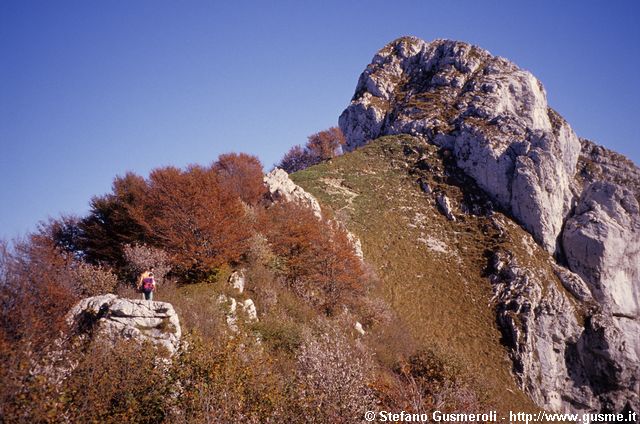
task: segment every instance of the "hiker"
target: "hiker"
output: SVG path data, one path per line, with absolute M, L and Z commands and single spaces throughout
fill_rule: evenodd
M 139 278 L 138 287 L 143 294 L 143 298 L 146 300 L 153 300 L 153 292 L 156 288 L 156 284 L 153 272 L 153 268 L 150 269 L 152 270 L 143 272 Z

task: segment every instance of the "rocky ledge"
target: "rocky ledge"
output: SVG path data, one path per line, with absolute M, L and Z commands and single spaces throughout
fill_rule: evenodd
M 83 299 L 71 309 L 67 316 L 67 323 L 78 332 L 85 335 L 94 335 L 99 334 L 107 340 L 114 341 L 121 338 L 148 341 L 165 348 L 172 354 L 176 352 L 181 338 L 181 328 L 177 314 L 170 303 L 132 299 L 120 298 L 112 294 L 108 294 Z

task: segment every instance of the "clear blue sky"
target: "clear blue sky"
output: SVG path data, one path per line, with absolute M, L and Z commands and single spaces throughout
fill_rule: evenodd
M 282 2 L 126 0 L 118 1 L 61 1 L 0 0 L 0 237 L 11 238 L 34 228 L 38 221 L 64 213 L 86 214 L 91 196 L 109 192 L 113 177 L 131 170 L 143 175 L 156 166 L 211 162 L 222 152 L 243 151 L 258 155 L 267 169 L 292 145 L 304 143 L 309 134 L 336 124 L 338 116 L 351 98 L 358 76 L 379 48 L 401 35 L 414 35 L 424 39 L 449 38 L 472 42 L 533 72 L 545 84 L 551 106 L 567 118 L 579 135 L 626 154 L 639 164 L 638 129 L 640 86 L 637 80 L 640 70 L 640 2 L 570 1 L 299 1 Z

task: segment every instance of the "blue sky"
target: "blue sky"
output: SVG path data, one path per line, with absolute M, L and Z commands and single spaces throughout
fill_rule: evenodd
M 85 214 L 91 197 L 109 192 L 113 177 L 131 170 L 144 175 L 157 166 L 210 162 L 223 152 L 240 151 L 256 154 L 268 169 L 291 145 L 304 143 L 308 134 L 333 126 L 352 96 L 358 76 L 378 49 L 401 35 L 414 35 L 424 39 L 449 38 L 470 42 L 511 60 L 535 74 L 546 86 L 550 105 L 567 118 L 578 134 L 623 153 L 640 164 L 638 129 L 640 86 L 636 81 L 640 67 L 640 2 L 566 1 L 344 1 L 236 2 L 147 0 L 113 1 L 55 1 L 1 0 L 0 13 L 0 237 L 10 238 L 34 229 L 36 222 L 65 213 Z

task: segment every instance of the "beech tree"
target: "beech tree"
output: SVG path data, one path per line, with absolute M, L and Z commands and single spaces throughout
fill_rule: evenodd
M 150 174 L 148 191 L 143 202 L 141 224 L 151 232 L 155 241 L 173 256 L 174 264 L 178 270 L 192 275 L 210 272 L 224 263 L 237 261 L 245 250 L 251 232 L 243 222 L 245 211 L 238 196 L 220 183 L 220 177 L 214 169 L 197 166 L 191 166 L 185 171 L 172 167 L 156 169 Z
M 332 314 L 338 305 L 349 303 L 364 290 L 365 273 L 360 259 L 356 256 L 345 232 L 337 224 L 318 220 L 310 209 L 291 203 L 281 203 L 272 206 L 264 212 L 260 220 L 260 228 L 267 238 L 275 254 L 285 259 L 285 278 L 293 290 L 300 296 L 322 309 L 328 314 Z
M 80 221 L 78 225 L 79 234 L 76 236 L 77 244 L 76 248 L 81 251 L 88 261 L 94 263 L 105 263 L 118 266 L 124 265 L 122 246 L 126 244 L 144 243 L 150 240 L 152 232 L 150 228 L 143 219 L 144 202 L 148 188 L 144 178 L 133 173 L 128 173 L 123 177 L 115 177 L 111 193 L 91 199 L 91 209 L 89 215 Z
M 227 153 L 219 156 L 217 161 L 214 163 L 213 168 L 220 177 L 220 184 L 223 189 L 237 195 L 241 200 L 250 205 L 256 205 L 266 191 L 263 182 L 263 168 L 258 158 L 255 156 L 244 153 Z
M 344 135 L 339 127 L 332 127 L 328 129 L 314 134 L 308 137 L 307 147 L 312 157 L 317 158 L 318 161 L 323 161 L 331 159 L 341 153 L 341 148 L 346 142 Z
M 316 163 L 308 150 L 299 145 L 294 146 L 286 153 L 277 166 L 289 173 L 297 172 L 315 164 Z
M 337 127 L 332 127 L 326 130 L 310 135 L 304 148 L 299 145 L 292 147 L 285 155 L 277 166 L 283 169 L 289 173 L 296 172 L 311 166 L 330 159 L 340 154 L 342 147 L 346 141 L 343 132 Z
M 25 240 L 14 244 L 13 252 L 3 248 L 2 257 L 2 281 L 0 285 L 0 317 L 2 338 L 16 342 L 23 340 L 30 341 L 36 349 L 58 334 L 64 327 L 64 315 L 78 298 L 72 272 L 72 259 L 60 252 L 49 238 L 40 234 L 34 234 Z

